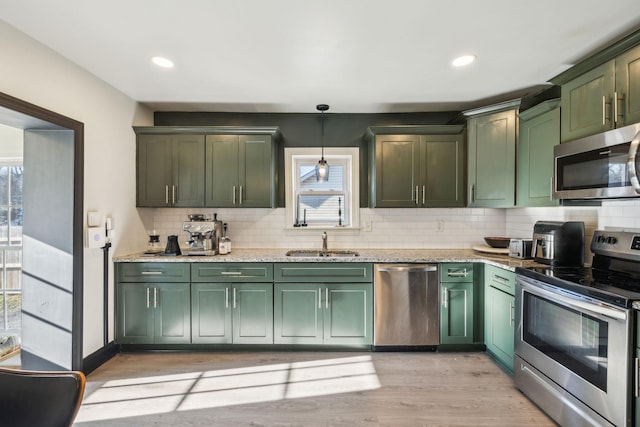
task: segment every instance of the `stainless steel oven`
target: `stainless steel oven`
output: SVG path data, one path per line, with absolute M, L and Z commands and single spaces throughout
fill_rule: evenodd
M 534 279 L 518 276 L 516 288 L 516 311 L 518 315 L 515 348 L 514 381 L 527 395 L 561 425 L 625 426 L 630 424 L 630 393 L 631 381 L 628 374 L 631 366 L 630 346 L 631 310 L 618 307 L 558 288 Z
M 635 124 L 561 144 L 554 147 L 554 180 L 553 197 L 560 199 L 596 199 L 640 197 L 640 154 L 638 150 L 640 142 L 640 124 Z
M 516 314 L 514 380 L 518 388 L 562 426 L 631 426 L 633 414 L 632 404 L 638 384 L 634 342 L 636 315 L 632 307 L 640 301 L 640 232 L 627 231 L 595 230 L 590 248 L 594 255 L 591 267 L 574 267 L 540 266 L 516 269 Z

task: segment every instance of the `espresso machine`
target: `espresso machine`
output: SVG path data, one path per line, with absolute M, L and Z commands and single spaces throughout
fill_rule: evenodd
M 215 255 L 219 253 L 219 243 L 222 236 L 222 221 L 217 220 L 217 215 L 214 215 L 214 219 L 208 220 L 201 216 L 190 215 L 190 221 L 183 222 L 183 231 L 189 232 L 188 248 L 182 251 L 183 255 L 199 256 Z

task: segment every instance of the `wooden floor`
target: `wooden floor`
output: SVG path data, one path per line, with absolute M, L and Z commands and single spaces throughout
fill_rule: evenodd
M 74 425 L 79 426 L 313 426 L 376 426 L 392 427 L 421 426 L 552 426 L 556 425 L 515 388 L 511 379 L 483 353 L 440 353 L 428 352 L 398 353 L 303 352 L 209 353 L 155 352 L 120 354 L 88 376 L 84 403 Z

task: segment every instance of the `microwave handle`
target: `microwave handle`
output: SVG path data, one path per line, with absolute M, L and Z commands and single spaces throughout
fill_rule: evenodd
M 637 132 L 630 144 L 627 161 L 627 168 L 630 182 L 636 192 L 640 194 L 640 179 L 639 175 L 640 171 L 638 171 L 636 166 L 639 153 L 640 143 L 640 132 Z

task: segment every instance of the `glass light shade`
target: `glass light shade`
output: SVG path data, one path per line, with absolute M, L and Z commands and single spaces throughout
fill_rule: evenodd
M 316 166 L 315 169 L 316 178 L 318 182 L 324 182 L 328 180 L 329 178 L 329 166 L 326 161 L 322 157 L 321 159 Z

